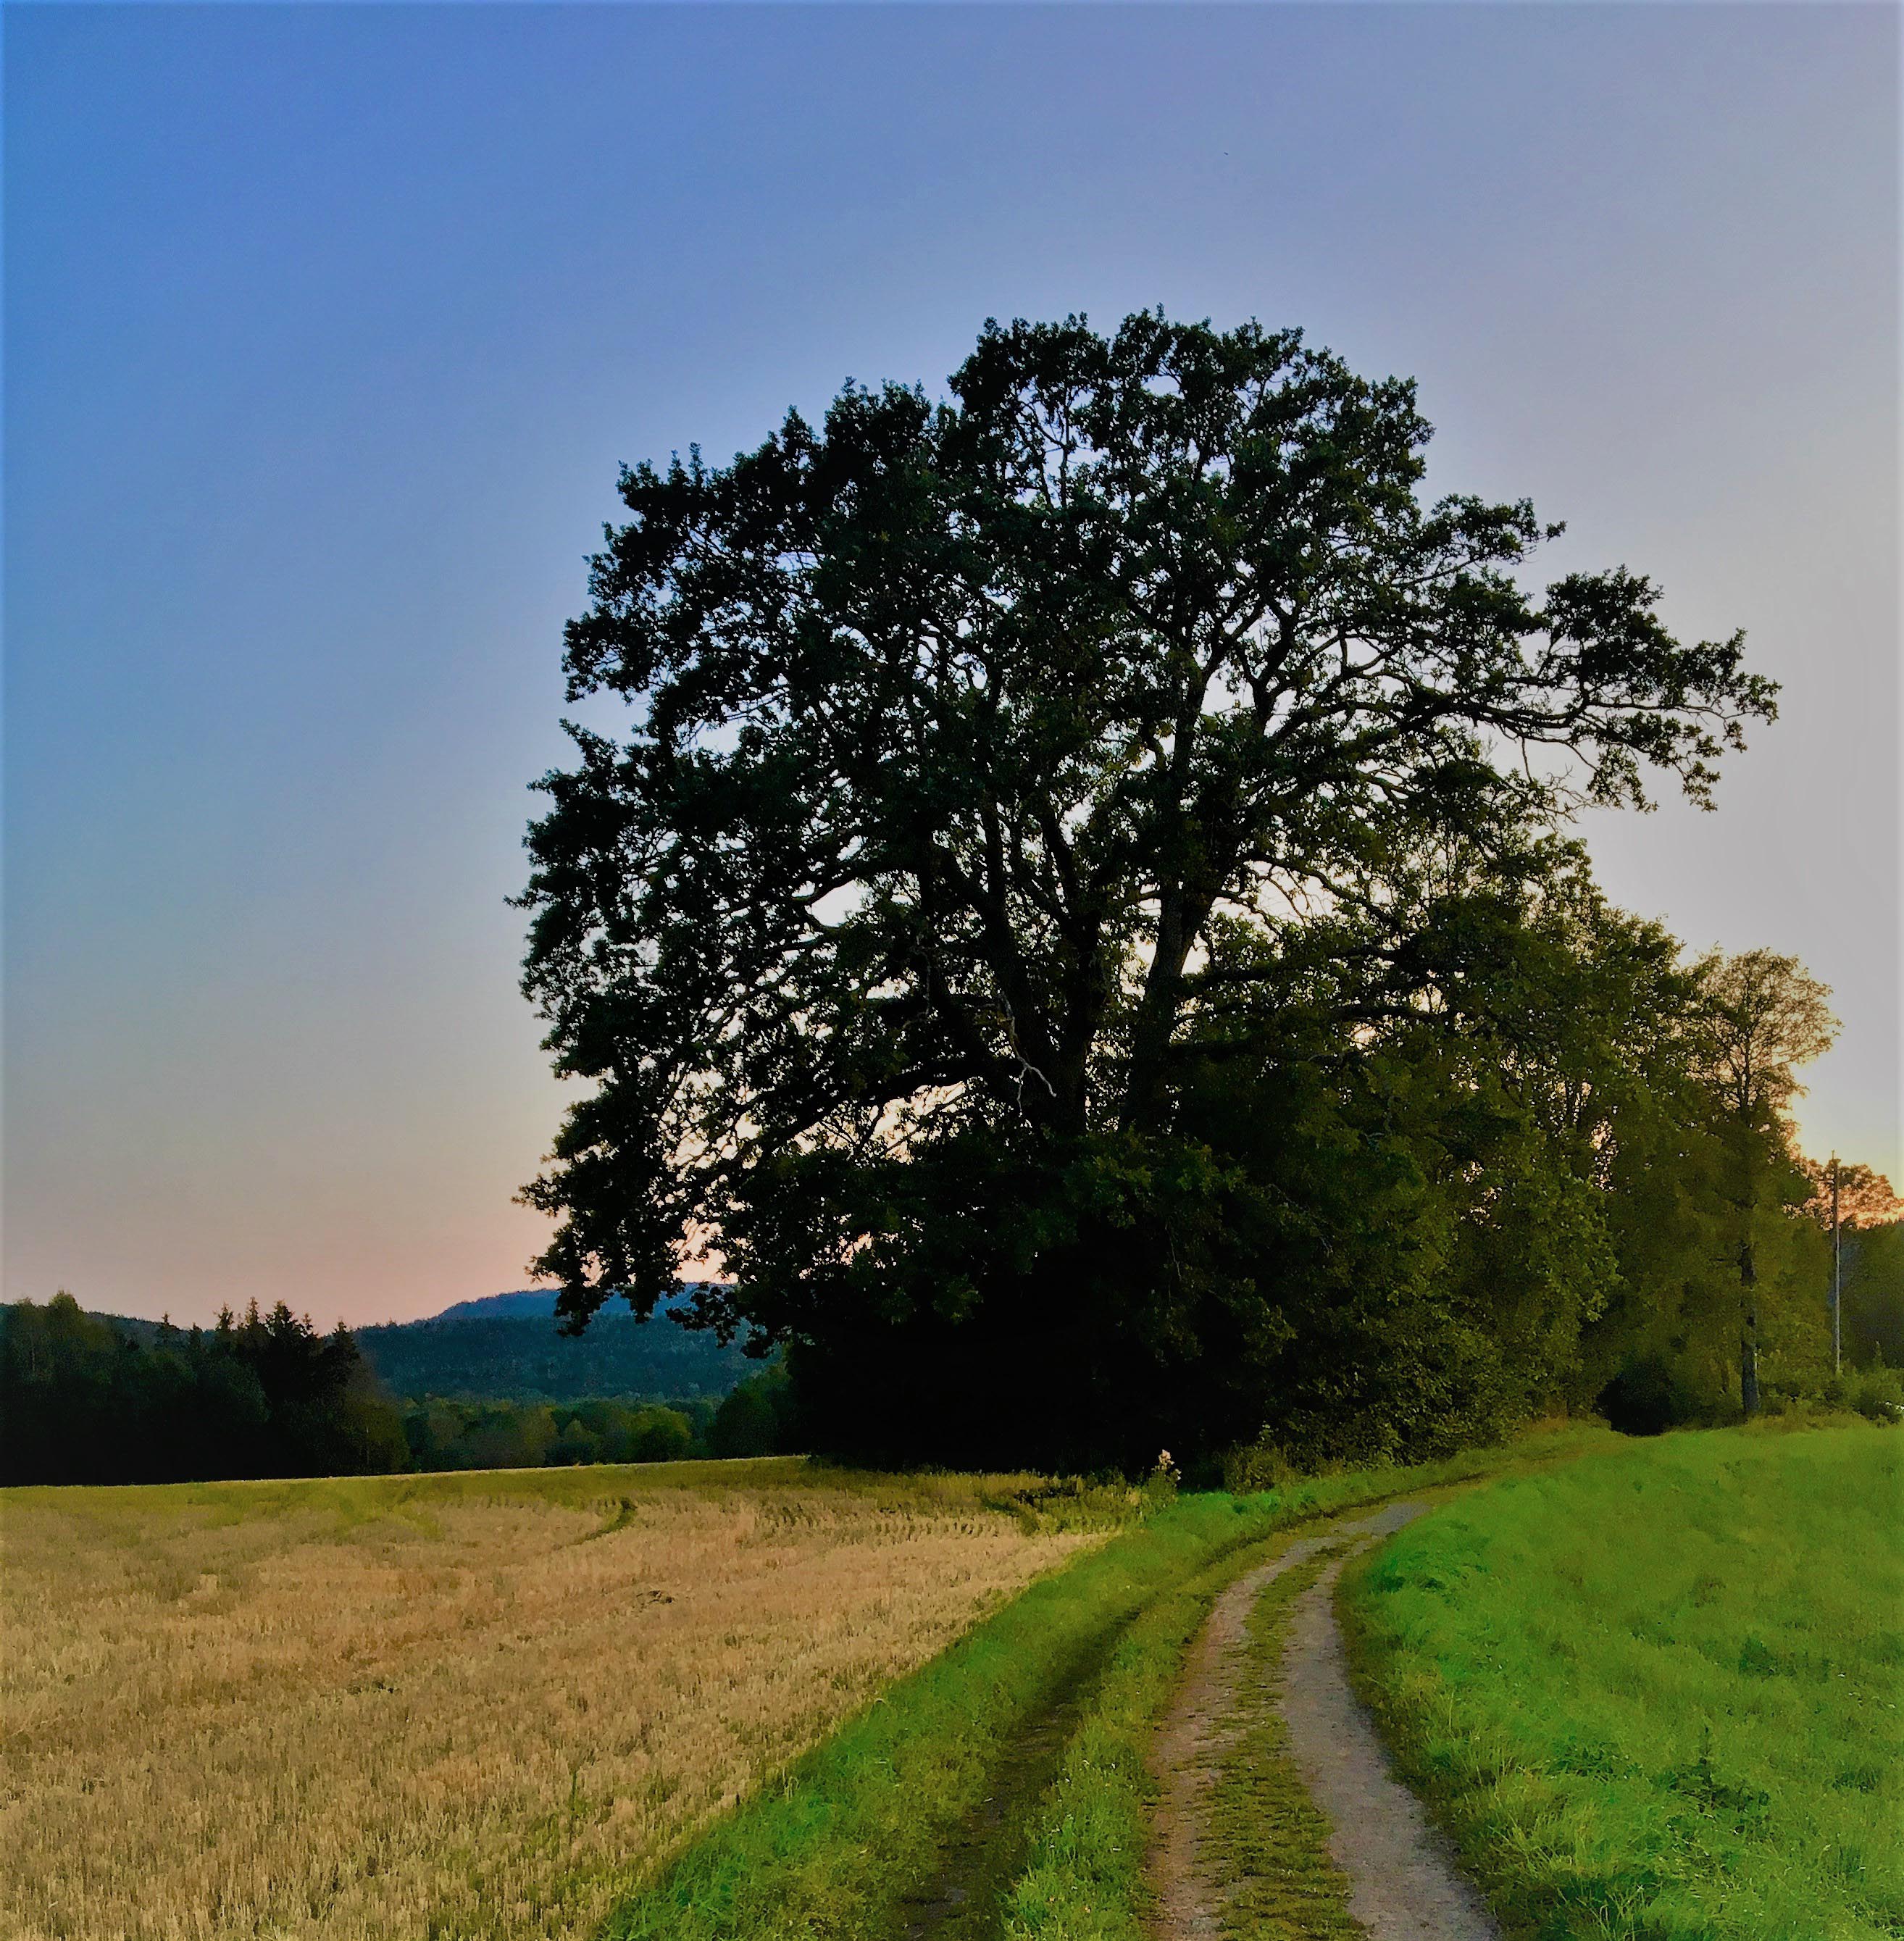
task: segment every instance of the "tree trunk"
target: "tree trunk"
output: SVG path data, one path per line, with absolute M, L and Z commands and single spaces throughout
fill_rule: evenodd
M 1215 894 L 1184 890 L 1165 900 L 1151 962 L 1132 1026 L 1131 1056 L 1120 1120 L 1125 1129 L 1152 1130 L 1161 1123 L 1167 1110 L 1169 1056 L 1181 1006 L 1182 977 L 1192 949 L 1214 906 Z
M 1748 1239 L 1741 1244 L 1739 1258 L 1741 1290 L 1740 1379 L 1743 1413 L 1748 1419 L 1759 1413 L 1761 1401 L 1759 1380 L 1755 1258 L 1752 1242 Z

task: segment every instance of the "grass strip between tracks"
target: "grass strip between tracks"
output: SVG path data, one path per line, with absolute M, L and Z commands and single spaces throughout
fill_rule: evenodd
M 1338 1550 L 1323 1551 L 1270 1582 L 1250 1616 L 1248 1658 L 1238 1696 L 1243 1730 L 1219 1763 L 1207 1830 L 1214 1871 L 1224 1889 L 1224 1931 L 1242 1941 L 1357 1941 L 1365 1931 L 1349 1912 L 1349 1881 L 1328 1851 L 1329 1822 L 1314 1802 L 1290 1751 L 1290 1735 L 1279 1707 L 1285 1653 L 1296 1600 L 1313 1585 Z
M 1054 1785 L 986 1837 L 1011 1842 L 1017 1857 L 998 1878 L 1010 1880 L 1005 1932 L 1041 1937 L 1131 1936 L 1140 1931 L 1145 1808 L 1151 1793 L 1144 1751 L 1210 1597 L 1246 1554 L 1295 1524 L 1395 1495 L 1487 1474 L 1521 1460 L 1514 1450 L 1474 1452 L 1435 1465 L 1349 1472 L 1248 1498 L 1201 1493 L 1152 1508 L 1135 1527 L 1024 1592 L 715 1823 L 656 1879 L 624 1900 L 604 1927 L 604 1941 L 881 1941 L 907 1933 L 961 1841 L 1012 1772 L 1015 1749 L 1054 1708 L 1087 1689 Z M 1574 1453 L 1572 1434 L 1540 1438 L 1545 1460 Z

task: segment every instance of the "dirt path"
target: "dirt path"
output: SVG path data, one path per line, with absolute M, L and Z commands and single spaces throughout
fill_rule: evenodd
M 1201 1941 L 1221 1933 L 1220 1892 L 1199 1862 L 1200 1831 L 1220 1759 L 1241 1734 L 1236 1700 L 1247 1643 L 1247 1621 L 1258 1598 L 1273 1579 L 1306 1560 L 1344 1533 L 1338 1526 L 1328 1534 L 1301 1539 L 1233 1582 L 1219 1594 L 1189 1654 L 1184 1680 L 1154 1742 L 1151 1764 L 1163 1791 L 1154 1823 L 1151 1878 L 1157 1897 L 1156 1931 L 1163 1941 Z
M 1333 1609 L 1333 1588 L 1347 1557 L 1337 1557 L 1297 1602 L 1284 1660 L 1282 1707 L 1293 1759 L 1330 1825 L 1329 1851 L 1350 1881 L 1349 1911 L 1373 1941 L 1500 1941 L 1500 1930 L 1475 1893 L 1458 1874 L 1413 1795 L 1392 1776 L 1376 1731 L 1351 1688 Z M 1222 1933 L 1224 1891 L 1199 1851 L 1211 1793 L 1224 1758 L 1249 1726 L 1238 1704 L 1247 1665 L 1248 1617 L 1266 1587 L 1277 1575 L 1348 1540 L 1361 1550 L 1419 1515 L 1420 1505 L 1396 1504 L 1367 1517 L 1342 1519 L 1294 1543 L 1224 1589 L 1191 1652 L 1184 1683 L 1157 1738 L 1152 1762 L 1163 1790 L 1151 1858 L 1159 1941 L 1212 1941 Z

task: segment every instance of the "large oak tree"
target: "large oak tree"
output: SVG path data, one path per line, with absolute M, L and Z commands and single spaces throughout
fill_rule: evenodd
M 1742 668 L 1740 638 L 1684 643 L 1661 624 L 1653 582 L 1621 567 L 1530 586 L 1526 565 L 1547 536 L 1530 505 L 1423 494 L 1426 424 L 1409 382 L 1366 381 L 1294 334 L 1178 324 L 1146 313 L 1104 338 L 1083 322 L 987 327 L 943 402 L 900 387 L 845 389 L 816 429 L 798 416 L 726 468 L 690 459 L 622 475 L 628 523 L 610 530 L 566 643 L 570 697 L 621 696 L 629 711 L 618 734 L 574 727 L 576 765 L 544 779 L 549 812 L 532 827 L 527 990 L 543 1011 L 558 1069 L 590 1083 L 527 1197 L 560 1221 L 542 1267 L 577 1323 L 613 1294 L 644 1310 L 711 1242 L 735 1278 L 702 1297 L 703 1319 L 812 1349 L 885 1328 L 936 1359 L 964 1334 L 988 1345 L 946 1379 L 980 1386 L 1012 1343 L 1055 1382 L 1114 1338 L 1138 1342 L 1072 1442 L 1084 1450 L 1155 1368 L 1245 1352 L 1258 1321 L 1127 1313 L 1138 1281 L 1176 1276 L 1224 1209 L 1236 1169 L 1184 1117 L 1214 1059 L 1285 1032 L 1285 1063 L 1434 1003 L 1447 977 L 1389 887 L 1441 842 L 1510 861 L 1530 823 L 1574 800 L 1641 805 L 1652 770 L 1703 802 L 1744 721 L 1773 713 L 1771 685 Z M 1355 916 L 1355 940 L 1319 965 L 1306 925 Z

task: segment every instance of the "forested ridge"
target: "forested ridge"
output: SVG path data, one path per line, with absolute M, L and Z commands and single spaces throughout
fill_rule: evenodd
M 659 1315 L 645 1325 L 624 1315 L 607 1317 L 610 1325 L 579 1337 L 558 1332 L 552 1317 L 524 1314 L 444 1319 L 365 1327 L 356 1331 L 359 1346 L 393 1394 L 532 1402 L 564 1401 L 600 1398 L 677 1402 L 708 1395 L 717 1400 L 757 1368 L 737 1347 L 723 1346 L 704 1331 L 689 1331 Z

